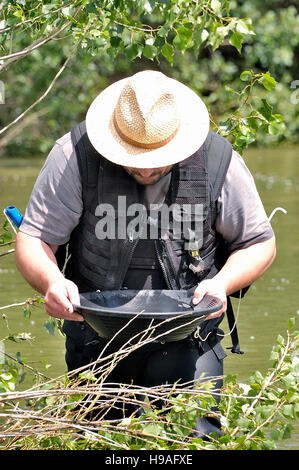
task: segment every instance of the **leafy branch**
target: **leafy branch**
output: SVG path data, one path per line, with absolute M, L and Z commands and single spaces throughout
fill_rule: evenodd
M 273 108 L 265 98 L 258 99 L 253 93 L 253 89 L 256 85 L 260 85 L 268 91 L 272 91 L 276 87 L 277 83 L 275 79 L 271 76 L 269 72 L 263 73 L 255 73 L 252 71 L 243 71 L 240 76 L 241 81 L 248 82 L 240 92 L 226 86 L 226 91 L 236 96 L 237 108 L 229 117 L 226 121 L 219 122 L 218 132 L 225 137 L 230 137 L 233 141 L 233 148 L 241 154 L 245 148 L 256 140 L 258 131 L 261 129 L 268 134 L 274 134 L 281 133 L 285 127 L 282 115 L 273 113 Z

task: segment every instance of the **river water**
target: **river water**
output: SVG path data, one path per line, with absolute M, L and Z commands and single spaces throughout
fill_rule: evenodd
M 288 213 L 276 212 L 272 220 L 272 224 L 277 240 L 277 254 L 275 262 L 262 278 L 255 283 L 241 302 L 238 319 L 238 329 L 241 347 L 245 354 L 241 355 L 231 354 L 228 350 L 228 356 L 225 361 L 225 373 L 236 374 L 240 381 L 246 380 L 256 369 L 263 373 L 272 365 L 269 359 L 270 352 L 278 334 L 285 336 L 288 318 L 296 316 L 297 330 L 299 319 L 299 297 L 298 274 L 299 252 L 299 181 L 298 148 L 281 147 L 273 149 L 251 149 L 243 156 L 254 177 L 268 216 L 275 207 L 283 207 Z M 54 336 L 49 334 L 43 325 L 46 320 L 42 305 L 31 308 L 31 318 L 24 318 L 22 306 L 1 310 L 1 314 L 5 313 L 6 318 L 0 317 L 0 340 L 8 335 L 8 326 L 10 333 L 30 332 L 34 339 L 29 342 L 5 342 L 5 351 L 14 355 L 18 350 L 30 365 L 39 369 L 52 378 L 65 372 L 64 353 L 64 339 L 56 332 Z M 35 179 L 43 163 L 42 160 L 2 160 L 0 162 L 0 228 L 5 220 L 2 211 L 7 205 L 14 205 L 24 212 Z M 34 295 L 34 291 L 29 287 L 15 268 L 13 255 L 0 257 L 0 306 L 21 302 Z M 297 419 L 291 439 L 278 444 L 279 449 L 299 449 L 299 424 Z M 228 334 L 223 340 L 224 347 L 230 347 L 230 336 Z M 225 320 L 222 328 L 229 334 L 229 329 Z M 44 360 L 51 366 L 46 370 Z M 234 300 L 235 311 L 237 308 L 237 300 Z

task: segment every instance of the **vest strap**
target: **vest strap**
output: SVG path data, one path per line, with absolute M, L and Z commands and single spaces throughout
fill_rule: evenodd
M 232 343 L 232 347 L 226 348 L 231 350 L 232 353 L 240 354 L 244 354 L 244 352 L 240 348 L 238 335 L 236 323 L 232 305 L 230 297 L 228 297 L 227 300 L 227 311 L 226 311 L 228 323 L 229 326 Z
M 221 191 L 232 156 L 232 146 L 228 141 L 218 134 L 210 132 L 207 139 L 205 143 L 206 149 L 208 156 L 208 174 L 213 196 L 213 201 L 217 201 Z

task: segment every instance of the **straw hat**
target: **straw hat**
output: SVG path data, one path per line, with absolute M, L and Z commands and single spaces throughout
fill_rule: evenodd
M 102 91 L 91 104 L 86 117 L 86 127 L 88 136 L 95 149 L 103 156 L 110 161 L 120 165 L 138 168 L 154 168 L 167 166 L 183 160 L 190 156 L 201 147 L 207 136 L 209 129 L 209 116 L 206 106 L 197 94 L 179 81 L 167 77 L 159 71 L 143 71 L 114 83 Z

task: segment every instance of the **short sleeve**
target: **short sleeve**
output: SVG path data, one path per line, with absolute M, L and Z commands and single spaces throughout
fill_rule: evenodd
M 227 244 L 229 252 L 244 248 L 256 243 L 265 241 L 273 237 L 274 234 L 255 184 L 253 177 L 242 158 L 237 152 L 233 151 L 231 162 L 224 182 L 220 196 L 217 202 L 218 212 L 216 220 L 216 231 L 221 234 Z
M 47 243 L 61 245 L 67 242 L 73 229 L 78 225 L 82 212 L 82 188 L 80 175 L 76 157 L 71 140 L 70 132 L 56 142 L 45 162 L 35 183 L 25 212 L 24 219 L 20 227 L 20 231 L 32 236 L 40 238 Z

